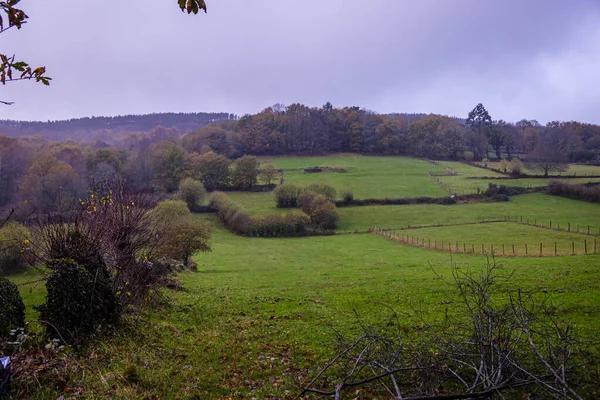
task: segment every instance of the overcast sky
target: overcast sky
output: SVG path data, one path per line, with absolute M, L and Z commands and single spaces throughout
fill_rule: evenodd
M 44 64 L 53 80 L 50 88 L 31 82 L 12 82 L 1 88 L 0 99 L 17 102 L 12 107 L 0 106 L 0 119 L 42 120 L 89 116 L 167 112 L 220 111 L 241 114 L 257 112 L 273 104 L 298 102 L 318 107 L 330 100 L 335 106 L 356 105 L 379 112 L 423 112 L 465 117 L 476 104 L 482 101 L 494 119 L 576 120 L 600 123 L 600 0 L 207 0 L 209 14 L 190 16 L 179 11 L 176 0 L 24 0 L 19 4 L 31 18 L 20 31 L 12 30 L 2 34 L 0 52 L 16 55 L 36 66 Z

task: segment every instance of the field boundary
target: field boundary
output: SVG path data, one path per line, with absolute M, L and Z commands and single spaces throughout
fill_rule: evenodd
M 531 246 L 527 244 L 519 245 L 510 245 L 502 244 L 494 248 L 494 244 L 487 245 L 483 243 L 479 244 L 456 241 L 439 241 L 435 240 L 432 242 L 431 238 L 427 238 L 404 234 L 397 234 L 390 230 L 380 230 L 376 228 L 369 232 L 396 242 L 415 247 L 418 247 L 430 250 L 446 252 L 450 254 L 464 254 L 505 257 L 538 257 L 536 258 L 567 256 L 598 254 L 598 239 L 594 238 L 593 242 L 586 239 L 576 244 L 575 240 L 571 241 L 571 250 L 565 252 L 563 242 L 561 242 L 561 250 L 559 253 L 558 240 L 546 246 L 541 241 L 539 246 L 535 245 Z

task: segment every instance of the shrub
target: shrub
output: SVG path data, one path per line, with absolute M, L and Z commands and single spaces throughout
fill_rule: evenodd
M 347 204 L 351 204 L 354 200 L 354 194 L 351 192 L 346 192 L 342 194 L 343 202 Z
M 312 203 L 314 199 L 317 195 L 317 193 L 310 191 L 306 191 L 302 193 L 298 199 L 298 207 L 300 207 L 303 212 L 310 215 L 310 208 Z
M 0 304 L 2 305 L 0 308 L 0 338 L 6 338 L 10 335 L 10 330 L 17 327 L 24 327 L 25 323 L 25 307 L 17 286 L 6 278 L 0 276 Z
M 339 217 L 335 205 L 323 195 L 317 195 L 310 204 L 309 216 L 310 216 L 312 224 L 320 229 L 329 230 L 337 229 L 337 224 Z
M 36 308 L 40 311 L 40 319 L 48 322 L 53 325 L 54 329 L 47 329 L 47 334 L 52 337 L 57 337 L 56 329 L 65 340 L 79 341 L 92 332 L 102 323 L 116 323 L 120 314 L 119 302 L 113 288 L 96 279 L 100 270 L 94 271 L 90 265 L 86 267 L 72 261 L 64 260 L 56 260 L 49 265 L 52 269 L 52 273 L 46 283 L 47 290 L 46 303 Z
M 487 168 L 489 163 L 489 159 L 487 158 L 483 158 L 482 160 L 482 164 Z
M 508 167 L 512 175 L 517 176 L 521 175 L 521 173 L 523 168 L 523 164 L 521 160 L 514 158 L 516 159 L 511 160 Z
M 565 197 L 583 201 L 599 203 L 600 201 L 600 186 L 594 185 L 576 184 L 574 185 L 565 183 L 558 181 L 551 181 L 546 190 L 546 193 L 552 195 Z
M 168 228 L 164 232 L 163 239 L 158 250 L 161 258 L 172 259 L 183 262 L 185 266 L 190 265 L 190 258 L 196 251 L 211 251 L 208 241 L 211 235 L 209 226 L 203 221 L 190 215 L 188 218 L 183 218 L 172 222 Z
M 31 237 L 29 230 L 23 226 L 17 223 L 11 222 L 0 228 L 0 274 L 6 274 L 21 271 L 26 267 L 26 263 L 24 250 Z
M 186 203 L 190 211 L 194 212 L 201 204 L 206 195 L 206 191 L 202 183 L 191 178 L 186 178 L 180 182 L 176 198 Z
M 330 201 L 335 201 L 337 193 L 336 192 L 335 187 L 334 189 L 331 185 L 323 184 L 311 184 L 304 190 L 307 190 L 314 193 L 323 195 Z
M 168 229 L 169 225 L 178 220 L 191 217 L 191 214 L 185 202 L 178 200 L 166 200 L 159 203 L 155 208 L 151 210 L 150 215 L 155 226 L 162 230 Z
M 502 159 L 500 163 L 500 169 L 504 172 L 506 173 L 508 169 L 509 163 L 506 159 Z
M 275 191 L 275 197 L 278 208 L 290 208 L 298 206 L 298 199 L 301 193 L 302 193 L 302 189 L 298 186 L 293 184 L 285 184 L 278 187 Z
M 465 151 L 464 154 L 464 158 L 466 162 L 472 162 L 474 159 L 474 153 L 470 151 Z

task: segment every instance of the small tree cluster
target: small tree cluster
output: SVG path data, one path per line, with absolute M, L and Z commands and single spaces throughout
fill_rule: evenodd
M 299 205 L 303 211 L 305 213 L 310 216 L 311 224 L 319 229 L 328 230 L 333 230 L 337 228 L 337 224 L 339 217 L 334 203 L 324 195 L 311 192 L 304 192 L 299 199 Z
M 521 160 L 516 158 L 513 158 L 509 163 L 508 168 L 513 176 L 517 176 L 521 175 L 523 168 L 523 164 Z

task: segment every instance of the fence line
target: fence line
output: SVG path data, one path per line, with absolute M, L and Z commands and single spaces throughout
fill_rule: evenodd
M 593 236 L 600 236 L 600 226 L 598 227 L 588 224 L 571 223 L 571 222 L 562 223 L 548 219 L 527 218 L 521 217 L 505 216 L 505 221 L 518 223 L 523 225 L 534 226 L 539 228 L 550 229 L 559 231 L 575 233 Z
M 543 242 L 533 245 L 526 243 L 525 244 L 503 243 L 498 247 L 494 247 L 494 244 L 487 244 L 481 243 L 481 247 L 477 244 L 458 241 L 439 241 L 421 236 L 395 232 L 391 230 L 387 230 L 380 228 L 372 228 L 369 232 L 403 244 L 439 251 L 452 253 L 514 257 L 545 257 L 592 254 L 597 254 L 598 250 L 598 243 L 599 239 L 583 239 L 584 242 L 572 240 L 568 242 L 553 242 L 544 244 Z

